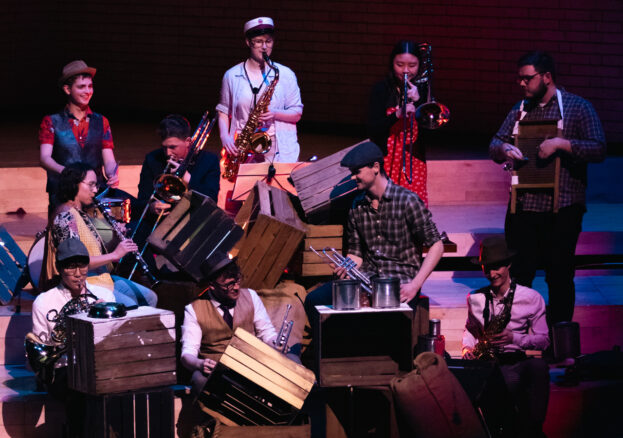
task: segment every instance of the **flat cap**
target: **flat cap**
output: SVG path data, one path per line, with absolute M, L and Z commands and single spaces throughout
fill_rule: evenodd
M 370 141 L 362 142 L 347 153 L 340 162 L 341 166 L 353 169 L 357 169 L 375 162 L 383 163 L 383 154 L 380 148 L 374 143 Z
M 62 262 L 74 258 L 81 258 L 86 259 L 87 264 L 90 258 L 88 251 L 86 247 L 79 239 L 74 238 L 70 238 L 61 242 L 58 247 L 56 253 L 56 262 Z

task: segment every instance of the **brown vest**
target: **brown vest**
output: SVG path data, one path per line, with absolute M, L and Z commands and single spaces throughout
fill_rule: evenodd
M 209 358 L 218 361 L 231 339 L 236 328 L 240 327 L 249 332 L 255 335 L 254 316 L 255 311 L 251 295 L 247 289 L 240 289 L 240 295 L 234 308 L 233 325 L 233 329 L 230 328 L 219 313 L 218 310 L 209 299 L 197 299 L 192 303 L 197 319 L 202 331 L 202 336 L 199 357 L 203 359 Z

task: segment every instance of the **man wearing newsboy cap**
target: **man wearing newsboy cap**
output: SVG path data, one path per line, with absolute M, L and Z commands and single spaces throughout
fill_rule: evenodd
M 515 283 L 510 276 L 510 266 L 516 252 L 508 249 L 504 236 L 500 235 L 486 238 L 481 243 L 479 257 L 471 262 L 480 265 L 489 285 L 473 292 L 467 297 L 468 315 L 462 342 L 463 358 L 496 360 L 499 364 L 509 391 L 516 406 L 519 417 L 518 425 L 520 430 L 517 436 L 536 437 L 542 436 L 542 428 L 547 408 L 549 389 L 549 368 L 542 359 L 527 358 L 525 350 L 545 350 L 549 344 L 548 327 L 546 321 L 544 300 L 537 291 Z
M 47 172 L 46 190 L 49 194 L 50 214 L 58 204 L 56 197 L 59 176 L 66 165 L 76 162 L 85 162 L 95 170 L 100 185 L 107 184 L 112 187 L 118 186 L 118 167 L 113 152 L 114 146 L 109 123 L 106 117 L 92 111 L 89 104 L 94 92 L 93 79 L 97 70 L 81 60 L 75 60 L 64 66 L 58 84 L 67 99 L 66 106 L 58 113 L 45 116 L 41 123 L 39 131 L 40 153 L 40 164 Z
M 383 168 L 383 155 L 379 147 L 372 142 L 368 141 L 358 145 L 346 154 L 341 162 L 341 166 L 349 168 L 360 193 L 355 199 L 349 212 L 346 232 L 347 240 L 347 256 L 354 261 L 359 269 L 370 277 L 396 277 L 400 279 L 400 296 L 402 302 L 409 302 L 414 307 L 416 297 L 422 286 L 439 261 L 443 253 L 443 243 L 431 214 L 417 194 L 393 183 L 387 176 Z M 311 322 L 314 318 L 314 305 L 331 304 L 331 284 L 316 289 L 306 297 L 305 306 Z M 345 277 L 345 268 L 337 267 L 335 273 L 341 277 Z M 422 246 L 429 247 L 427 255 L 423 258 Z

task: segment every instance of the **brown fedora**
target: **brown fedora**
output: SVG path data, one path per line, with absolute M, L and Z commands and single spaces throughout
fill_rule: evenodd
M 504 236 L 498 235 L 488 237 L 483 240 L 480 245 L 480 250 L 479 257 L 470 259 L 472 263 L 480 265 L 486 265 L 499 264 L 505 262 L 510 262 L 513 256 L 517 255 L 517 252 L 508 248 Z
M 96 69 L 87 65 L 83 60 L 76 60 L 69 63 L 63 67 L 62 74 L 58 82 L 61 88 L 67 80 L 73 76 L 80 74 L 88 74 L 93 77 L 96 73 Z

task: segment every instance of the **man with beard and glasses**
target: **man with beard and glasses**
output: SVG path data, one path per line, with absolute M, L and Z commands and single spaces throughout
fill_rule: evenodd
M 536 51 L 525 54 L 519 59 L 517 80 L 526 98 L 515 105 L 492 140 L 489 149 L 491 158 L 498 163 L 524 159 L 522 152 L 512 144 L 520 121 L 557 120 L 560 136 L 546 139 L 537 147 L 538 157 L 544 159 L 559 156 L 561 165 L 559 183 L 558 213 L 553 213 L 553 196 L 551 192 L 535 189 L 522 190 L 518 195 L 516 214 L 507 213 L 505 227 L 506 239 L 510 248 L 518 253 L 510 272 L 519 284 L 530 287 L 534 278 L 539 260 L 543 262 L 549 290 L 548 321 L 551 326 L 558 322 L 572 320 L 575 298 L 574 276 L 575 272 L 574 258 L 576 245 L 581 229 L 583 215 L 586 211 L 585 196 L 587 181 L 587 163 L 604 161 L 606 151 L 605 136 L 599 119 L 592 105 L 587 101 L 556 86 L 556 73 L 553 58 L 547 53 Z

